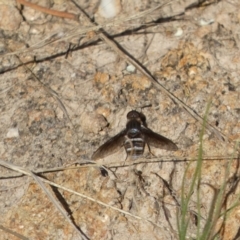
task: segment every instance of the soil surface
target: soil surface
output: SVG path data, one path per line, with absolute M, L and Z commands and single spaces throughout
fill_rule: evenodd
M 202 153 L 201 182 L 191 190 L 191 198 L 187 210 L 189 222 L 187 237 L 194 239 L 197 235 L 197 226 L 199 218 L 202 230 L 217 203 L 216 196 L 225 182 L 226 185 L 220 211 L 224 212 L 238 202 L 240 190 L 239 185 L 239 164 L 236 152 L 236 144 L 240 137 L 240 36 L 240 3 L 236 0 L 201 1 L 193 0 L 166 1 L 132 0 L 92 1 L 30 0 L 48 9 L 71 13 L 75 19 L 55 16 L 41 12 L 36 8 L 20 5 L 12 0 L 0 0 L 0 138 L 0 216 L 0 239 L 58 239 L 69 240 L 82 239 L 143 239 L 178 239 L 177 218 L 181 216 L 182 198 L 189 192 L 196 168 L 196 160 Z M 168 151 L 155 146 L 146 147 L 142 158 L 134 160 L 127 156 L 124 147 L 101 160 L 94 162 L 90 158 L 98 147 L 126 127 L 127 113 L 134 109 L 145 115 L 147 126 L 153 131 L 173 141 L 178 147 L 178 151 Z M 212 232 L 222 239 L 239 239 L 240 206 L 235 206 L 225 218 L 216 219 Z M 50 181 L 77 192 L 81 195 L 45 184 L 47 189 L 68 215 L 69 222 L 62 215 L 32 176 L 26 176 L 21 170 L 31 171 Z M 207 126 L 203 133 L 203 118 L 207 114 Z M 199 147 L 201 135 L 203 139 L 203 146 Z M 106 167 L 105 171 L 99 168 L 102 164 Z M 200 204 L 196 201 L 200 194 Z

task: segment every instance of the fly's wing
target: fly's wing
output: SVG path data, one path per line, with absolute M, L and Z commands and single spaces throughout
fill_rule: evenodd
M 102 158 L 103 158 L 114 153 L 119 150 L 119 149 L 123 147 L 124 139 L 124 137 L 126 133 L 126 129 L 125 129 L 118 134 L 110 139 L 102 145 L 96 150 L 92 156 L 92 159 L 95 160 Z
M 174 151 L 178 149 L 177 145 L 170 140 L 162 136 L 161 135 L 154 132 L 148 128 L 147 128 L 143 126 L 142 125 L 141 130 L 144 136 L 144 138 L 147 144 L 151 146 L 167 150 L 172 151 Z

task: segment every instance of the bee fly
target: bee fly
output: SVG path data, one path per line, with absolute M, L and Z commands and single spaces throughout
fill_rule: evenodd
M 94 160 L 100 159 L 112 154 L 117 151 L 121 148 L 124 147 L 128 156 L 130 156 L 134 159 L 142 155 L 144 151 L 145 144 L 147 144 L 150 151 L 150 146 L 151 146 L 167 150 L 174 151 L 178 149 L 175 143 L 168 139 L 154 132 L 147 127 L 145 120 L 145 116 L 137 111 L 133 110 L 128 113 L 127 116 L 128 121 L 125 129 L 115 136 L 110 139 L 96 150 L 91 158 Z

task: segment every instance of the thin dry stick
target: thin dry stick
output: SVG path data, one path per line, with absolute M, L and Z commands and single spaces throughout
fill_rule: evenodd
M 135 162 L 126 162 L 124 166 L 121 164 L 119 164 L 119 161 L 109 161 L 108 163 L 104 163 L 100 161 L 99 162 L 95 162 L 90 160 L 83 160 L 86 162 L 78 161 L 68 164 L 68 166 L 63 167 L 59 167 L 47 169 L 39 169 L 33 172 L 38 173 L 44 173 L 51 172 L 62 171 L 70 169 L 89 168 L 90 167 L 98 168 L 103 167 L 104 169 L 103 164 L 107 169 L 114 168 L 125 168 L 127 167 L 145 163 L 153 163 L 159 164 L 159 162 L 191 162 L 189 161 L 194 162 L 199 160 L 197 158 L 187 159 L 185 158 L 187 157 L 178 157 L 176 160 L 176 157 L 168 157 L 165 156 L 161 157 L 148 159 L 144 158 L 140 158 L 133 161 Z M 231 157 L 227 156 L 225 157 L 219 156 L 221 157 L 215 156 L 214 156 L 203 159 L 203 161 L 214 161 L 235 160 L 239 160 L 239 157 L 235 156 L 236 157 Z M 75 164 L 85 164 L 87 165 L 73 166 Z M 89 163 L 93 163 L 90 166 Z
M 98 32 L 100 33 L 97 33 L 101 39 L 107 43 L 118 55 L 124 59 L 130 64 L 134 65 L 138 70 L 150 80 L 153 84 L 155 86 L 163 92 L 175 102 L 188 112 L 191 116 L 201 123 L 201 126 L 204 122 L 203 123 L 204 119 L 200 116 L 193 110 L 183 102 L 170 92 L 162 85 L 148 72 L 133 58 L 124 50 L 120 49 L 119 44 L 112 40 L 105 34 L 102 32 Z M 228 139 L 223 134 L 214 127 L 208 123 L 206 121 L 205 125 L 206 124 L 207 129 L 214 133 L 219 139 L 223 141 Z M 92 26 L 97 25 L 97 24 L 92 22 L 90 18 L 79 8 L 82 13 L 88 21 Z M 157 9 L 164 6 L 164 4 L 160 5 L 155 9 Z M 77 4 L 72 0 L 72 1 L 77 7 Z
M 147 160 L 143 158 L 138 159 L 133 162 L 129 162 L 122 166 L 122 164 L 119 164 L 119 161 L 111 161 L 106 164 L 107 163 L 101 163 L 101 161 L 95 162 L 91 160 L 78 161 L 74 162 L 71 163 L 64 167 L 58 167 L 54 168 L 42 169 L 33 170 L 34 173 L 40 174 L 45 173 L 62 171 L 72 169 L 86 168 L 93 167 L 97 167 L 97 168 L 105 166 L 107 168 L 105 169 L 118 168 L 124 168 L 135 165 L 139 164 L 148 163 L 153 163 L 159 164 L 159 162 L 182 162 L 197 161 L 199 160 L 194 158 L 190 159 L 186 159 L 186 157 L 178 157 L 176 160 L 176 157 L 168 157 L 164 156 L 162 157 L 147 159 Z M 235 156 L 236 157 L 231 157 L 225 156 L 227 157 L 219 156 L 212 156 L 207 158 L 203 159 L 203 161 L 214 161 L 235 160 L 239 160 L 239 157 Z M 20 174 L 10 175 L 0 177 L 0 179 L 15 178 L 23 176 L 25 174 L 18 173 Z M 73 166 L 75 164 L 85 164 L 87 165 Z M 93 163 L 90 166 L 89 163 Z
M 60 41 L 65 41 L 71 38 L 78 37 L 91 31 L 97 31 L 104 28 L 117 25 L 122 24 L 129 21 L 143 17 L 150 14 L 154 11 L 162 6 L 163 5 L 157 5 L 159 6 L 144 11 L 132 16 L 126 16 L 122 18 L 116 19 L 118 20 L 108 21 L 106 22 L 101 25 L 94 25 L 86 27 L 82 28 L 84 27 L 79 28 L 79 26 L 74 28 L 67 32 L 63 32 L 59 34 L 59 31 L 52 33 L 52 34 L 41 41 L 35 44 L 28 48 L 24 48 L 14 52 L 11 52 L 3 54 L 2 56 L 8 56 L 12 55 L 31 51 L 36 49 L 41 48 L 51 43 L 56 43 Z M 181 12 L 176 15 L 178 15 L 182 14 L 182 12 Z
M 77 232 L 81 238 L 88 240 L 89 238 L 80 230 L 82 229 L 78 229 L 74 223 L 71 220 L 66 212 L 56 200 L 50 192 L 44 185 L 41 178 L 35 175 L 33 172 L 29 171 L 28 171 L 30 175 L 45 193 L 53 204 L 57 209 L 70 224 Z
M 68 18 L 73 20 L 78 21 L 78 17 L 77 15 L 65 12 L 54 10 L 44 7 L 38 5 L 24 0 L 16 0 L 18 3 L 32 8 L 38 11 L 44 12 L 44 13 L 55 16 L 63 18 Z
M 14 236 L 18 239 L 25 240 L 29 240 L 31 239 L 27 238 L 24 236 L 14 231 L 12 231 L 12 230 L 7 228 L 0 224 L 0 228 L 1 230 L 6 232 Z
M 16 54 L 15 56 L 17 59 L 27 71 L 29 71 L 35 80 L 40 83 L 40 84 L 54 99 L 58 102 L 59 106 L 62 110 L 70 123 L 72 125 L 73 129 L 74 127 L 68 114 L 66 109 L 64 105 L 58 96 L 57 93 L 48 86 L 41 82 L 39 78 L 38 80 L 38 77 L 33 73 L 31 69 L 26 66 Z
M 148 219 L 135 215 L 105 203 L 100 201 L 93 198 L 80 193 L 67 188 L 50 181 L 45 179 L 41 178 L 41 181 L 44 182 L 61 189 L 77 195 L 81 197 L 89 200 L 105 207 L 110 208 L 123 214 L 127 215 L 136 219 L 145 221 L 150 223 L 160 228 L 170 231 L 170 229 L 162 225 L 157 224 Z M 32 176 L 32 172 L 26 169 L 15 165 L 5 161 L 1 160 L 0 161 L 0 165 L 4 166 L 5 167 L 21 173 L 30 176 Z

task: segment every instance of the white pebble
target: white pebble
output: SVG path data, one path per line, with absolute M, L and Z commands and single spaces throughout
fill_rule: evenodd
M 182 28 L 178 28 L 174 35 L 175 36 L 177 37 L 182 35 L 183 33 L 183 32 Z
M 10 128 L 7 133 L 7 138 L 14 138 L 19 137 L 19 132 L 17 127 L 15 128 Z
M 126 68 L 127 72 L 132 73 L 134 73 L 136 71 L 136 67 L 132 65 L 128 65 Z
M 213 23 L 214 23 L 214 19 L 207 20 L 203 19 L 201 19 L 199 23 L 202 27 L 203 26 L 209 25 Z
M 101 0 L 101 2 L 98 10 L 100 15 L 105 18 L 112 18 L 116 16 L 120 11 L 121 9 L 121 5 L 120 0 Z

